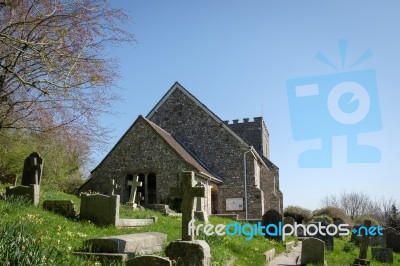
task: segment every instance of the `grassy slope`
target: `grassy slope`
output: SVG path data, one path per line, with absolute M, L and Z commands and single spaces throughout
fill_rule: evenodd
M 135 229 L 119 229 L 111 227 L 97 227 L 89 222 L 75 221 L 46 211 L 39 207 L 35 207 L 4 201 L 0 201 L 0 218 L 1 224 L 12 223 L 25 222 L 32 232 L 32 236 L 47 246 L 55 247 L 67 254 L 71 251 L 81 249 L 83 240 L 97 237 L 151 231 L 155 231 L 164 233 L 168 235 L 167 241 L 170 242 L 180 238 L 181 226 L 181 219 L 168 217 L 162 215 L 156 212 L 150 210 L 142 211 L 131 211 L 121 208 L 120 213 L 122 218 L 144 218 L 152 216 L 158 216 L 158 222 L 153 225 Z M 273 247 L 279 252 L 283 252 L 283 245 L 267 240 L 262 237 L 258 236 L 249 241 L 245 241 L 245 236 L 224 237 L 210 236 L 212 237 L 199 236 L 198 239 L 203 239 L 210 243 L 213 265 L 223 265 L 223 263 L 233 258 L 237 259 L 235 265 L 264 265 L 265 261 L 263 252 Z M 41 195 L 41 202 L 47 199 L 66 199 L 74 201 L 78 207 L 80 199 L 74 196 L 65 194 L 61 192 L 47 190 L 42 188 Z M 232 222 L 231 220 L 215 217 L 211 217 L 210 222 L 214 224 L 220 223 L 227 224 Z M 0 191 L 5 190 L 0 187 Z
M 150 226 L 134 229 L 119 229 L 111 227 L 97 227 L 89 222 L 75 221 L 46 211 L 39 207 L 35 207 L 4 201 L 0 201 L 0 219 L 1 223 L 0 227 L 8 223 L 12 223 L 25 222 L 29 228 L 32 236 L 44 245 L 50 247 L 54 247 L 58 250 L 62 251 L 66 258 L 66 265 L 70 265 L 71 261 L 76 265 L 93 265 L 88 262 L 68 255 L 73 250 L 81 249 L 84 240 L 96 237 L 151 231 L 155 231 L 164 233 L 168 235 L 167 241 L 169 242 L 180 238 L 181 226 L 181 219 L 162 216 L 158 213 L 150 210 L 142 211 L 131 211 L 121 208 L 120 212 L 122 218 L 144 218 L 152 216 L 157 216 L 159 221 L 155 224 Z M 244 236 L 224 237 L 211 236 L 211 237 L 200 236 L 196 238 L 205 240 L 210 244 L 212 256 L 213 265 L 221 265 L 233 258 L 237 259 L 235 265 L 265 265 L 263 252 L 273 247 L 279 252 L 283 252 L 283 245 L 269 241 L 259 236 L 254 237 L 251 241 L 246 241 Z M 335 239 L 335 251 L 326 253 L 326 259 L 329 265 L 349 265 L 358 255 L 359 249 L 355 248 L 353 251 L 347 252 L 342 251 L 348 238 L 342 239 Z M 43 190 L 41 194 L 41 201 L 48 199 L 66 199 L 74 201 L 78 207 L 80 199 L 74 196 L 65 194 L 57 191 Z M 210 220 L 212 224 L 227 224 L 233 221 L 217 217 L 212 217 Z M 394 254 L 394 265 L 400 265 L 400 254 Z M 387 265 L 373 261 L 373 266 Z M 4 187 L 0 187 L 0 191 L 4 191 Z M 369 250 L 368 255 L 370 260 L 371 253 Z M 287 241 L 294 239 L 290 238 Z

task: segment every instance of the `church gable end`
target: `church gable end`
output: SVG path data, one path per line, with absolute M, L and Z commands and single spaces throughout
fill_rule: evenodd
M 223 180 L 239 184 L 241 182 L 243 170 L 243 153 L 250 148 L 244 141 L 233 132 L 214 114 L 182 87 L 176 83 L 153 110 L 148 114 L 148 119 L 166 130 L 175 138 L 213 173 Z
M 108 193 L 110 179 L 114 179 L 119 186 L 115 192 L 121 195 L 121 200 L 126 201 L 129 197 L 125 194 L 129 193 L 127 179 L 131 178 L 136 175 L 151 176 L 155 176 L 154 181 L 157 192 L 154 196 L 154 203 L 167 203 L 171 187 L 176 186 L 177 176 L 181 171 L 194 171 L 205 175 L 214 180 L 216 180 L 193 158 L 166 132 L 143 117 L 139 117 L 128 131 L 124 135 L 116 145 L 92 173 L 89 189 L 103 193 Z M 89 190 L 84 187 L 79 190 L 84 191 Z

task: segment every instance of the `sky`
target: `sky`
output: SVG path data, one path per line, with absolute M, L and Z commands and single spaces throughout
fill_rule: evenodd
M 321 207 L 321 201 L 325 196 L 345 192 L 365 192 L 373 199 L 392 198 L 400 202 L 400 173 L 397 160 L 400 149 L 398 116 L 400 112 L 400 74 L 399 70 L 400 54 L 400 2 L 392 0 L 384 1 L 225 1 L 177 1 L 111 1 L 113 6 L 124 9 L 132 18 L 132 23 L 123 26 L 135 35 L 138 43 L 111 48 L 107 53 L 119 59 L 121 78 L 118 83 L 124 101 L 115 105 L 114 110 L 120 115 L 111 117 L 102 117 L 102 123 L 114 130 L 110 145 L 102 152 L 94 153 L 95 164 L 100 161 L 136 119 L 138 115 L 146 115 L 176 80 L 223 120 L 250 118 L 263 116 L 270 135 L 270 159 L 280 168 L 280 187 L 284 197 L 284 206 L 298 205 L 312 210 Z M 330 166 L 321 167 L 321 156 L 311 157 L 299 164 L 299 155 L 307 150 L 320 148 L 322 137 L 332 144 L 332 152 L 326 150 L 325 157 L 331 155 Z M 361 144 L 375 146 L 375 150 L 356 150 L 355 159 L 347 152 L 347 136 L 351 136 Z M 297 88 L 310 89 L 310 84 L 319 88 L 313 97 L 301 97 Z M 351 84 L 343 90 L 343 84 Z

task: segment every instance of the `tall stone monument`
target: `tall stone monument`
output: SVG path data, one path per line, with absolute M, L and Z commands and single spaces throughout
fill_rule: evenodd
M 166 247 L 165 254 L 172 260 L 176 260 L 178 266 L 190 265 L 203 266 L 211 266 L 211 261 L 210 248 L 206 241 L 200 240 L 194 240 L 194 227 L 189 227 L 189 223 L 193 220 L 194 222 L 194 210 L 193 212 L 195 198 L 205 197 L 205 188 L 201 186 L 195 186 L 194 172 L 183 172 L 181 177 L 182 179 L 179 186 L 170 190 L 173 197 L 178 197 L 182 199 L 182 203 L 181 207 L 182 213 L 182 240 L 173 241 Z

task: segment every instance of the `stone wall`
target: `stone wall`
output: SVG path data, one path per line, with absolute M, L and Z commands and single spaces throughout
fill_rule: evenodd
M 264 166 L 261 170 L 261 176 L 260 181 L 261 185 L 261 189 L 265 192 L 264 197 L 264 203 L 265 210 L 274 209 L 283 214 L 283 197 L 282 193 L 279 188 L 279 169 L 268 169 Z

